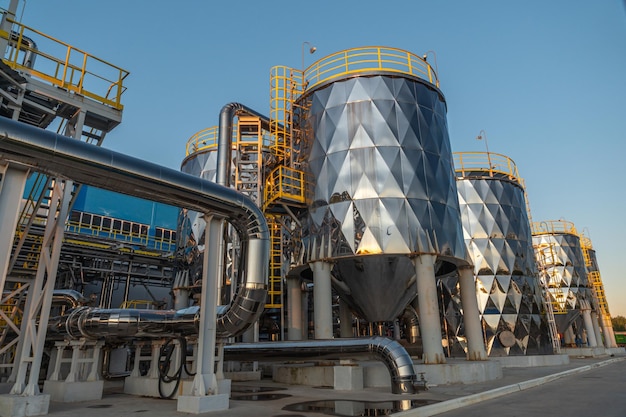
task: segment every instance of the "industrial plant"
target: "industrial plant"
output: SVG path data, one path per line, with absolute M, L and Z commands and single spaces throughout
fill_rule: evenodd
M 512 157 L 490 152 L 453 152 L 450 145 L 444 89 L 426 55 L 384 46 L 366 46 L 329 53 L 305 68 L 272 67 L 269 76 L 269 113 L 238 102 L 226 102 L 207 128 L 186 139 L 186 155 L 178 171 L 106 149 L 105 137 L 121 123 L 128 71 L 16 21 L 15 10 L 4 10 L 0 32 L 0 192 L 0 416 L 46 415 L 51 402 L 78 402 L 103 398 L 106 381 L 123 381 L 124 394 L 173 400 L 181 414 L 228 410 L 233 382 L 269 379 L 288 385 L 322 386 L 349 391 L 378 387 L 399 398 L 411 397 L 431 384 L 471 383 L 497 378 L 506 364 L 533 366 L 564 364 L 570 355 L 609 355 L 619 353 L 598 264 L 591 240 L 566 220 L 533 220 L 523 179 Z

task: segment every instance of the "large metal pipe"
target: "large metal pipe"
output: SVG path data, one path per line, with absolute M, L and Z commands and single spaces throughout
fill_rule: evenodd
M 51 318 L 48 325 L 47 339 L 62 339 L 68 337 L 78 339 L 82 337 L 96 340 L 104 338 L 110 341 L 134 340 L 142 338 L 150 339 L 155 338 L 165 338 L 198 334 L 200 313 L 198 307 L 192 307 L 178 311 L 170 310 L 126 309 L 107 309 L 80 307 L 75 309 L 66 315 Z
M 414 394 L 416 390 L 415 384 L 417 380 L 411 357 L 399 342 L 383 337 L 377 336 L 373 337 L 354 339 L 349 338 L 343 339 L 315 340 L 277 342 L 241 343 L 224 346 L 224 360 L 249 360 L 268 361 L 272 360 L 276 361 L 314 358 L 327 359 L 355 358 L 361 355 L 366 355 L 382 361 L 390 372 L 392 392 L 396 394 Z
M 245 257 L 240 263 L 245 267 L 239 291 L 231 304 L 220 309 L 217 326 L 217 334 L 221 337 L 232 337 L 241 333 L 257 320 L 263 309 L 267 290 L 267 269 L 269 253 L 269 230 L 263 214 L 253 201 L 235 190 L 221 186 L 209 181 L 129 156 L 125 155 L 5 118 L 0 118 L 0 160 L 15 161 L 31 166 L 34 170 L 58 177 L 70 178 L 77 182 L 162 203 L 190 209 L 203 213 L 218 213 L 233 226 L 239 235 Z
M 232 147 L 232 133 L 234 121 L 234 117 L 242 114 L 246 114 L 252 116 L 259 117 L 262 123 L 264 129 L 269 130 L 270 119 L 265 116 L 242 104 L 234 102 L 224 105 L 220 112 L 219 123 L 218 151 L 216 173 L 216 182 L 221 185 L 229 187 L 231 153 Z

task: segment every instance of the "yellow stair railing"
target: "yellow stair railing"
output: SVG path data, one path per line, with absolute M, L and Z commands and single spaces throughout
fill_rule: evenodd
M 264 195 L 264 202 L 263 209 L 266 210 L 273 204 L 278 201 L 303 204 L 306 200 L 305 191 L 305 175 L 302 171 L 296 170 L 283 165 L 277 167 L 269 174 L 265 184 Z
M 563 290 L 560 276 L 555 268 L 558 264 L 558 260 L 554 248 L 554 244 L 540 244 L 535 246 L 535 251 L 537 255 L 539 263 L 540 275 L 550 298 L 549 301 L 552 305 L 553 314 L 563 314 L 567 313 L 567 300 Z

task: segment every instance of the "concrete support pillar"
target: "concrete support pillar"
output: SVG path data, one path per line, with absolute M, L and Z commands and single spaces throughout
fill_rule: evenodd
M 465 328 L 465 335 L 467 339 L 467 360 L 475 361 L 480 360 L 486 360 L 487 356 L 484 341 L 477 298 L 475 281 L 472 266 L 459 267 L 459 279 L 461 300 L 463 311 L 463 320 Z
M 596 347 L 597 343 L 593 326 L 591 318 L 591 310 L 588 308 L 583 308 L 582 313 L 584 322 L 584 326 L 586 331 L 587 337 L 587 342 L 589 347 Z
M 605 345 L 602 341 L 602 336 L 598 320 L 598 315 L 595 311 L 591 311 L 591 318 L 596 340 L 596 346 L 600 347 L 604 347 Z
M 340 338 L 350 338 L 354 337 L 353 328 L 353 316 L 351 311 L 346 302 L 340 299 L 339 302 L 340 328 Z
M 288 300 L 287 335 L 287 339 L 290 341 L 299 340 L 303 340 L 302 313 L 302 292 L 301 281 L 299 277 L 287 276 L 286 280 L 287 282 Z
M 309 339 L 309 310 L 310 296 L 310 292 L 311 291 L 307 290 L 302 292 L 302 322 L 301 326 L 303 339 L 305 340 Z
M 332 308 L 331 269 L 331 264 L 323 261 L 317 261 L 310 264 L 313 272 L 314 286 L 313 296 L 314 298 L 314 319 L 315 339 L 333 339 Z
M 0 241 L 0 294 L 4 288 L 13 243 L 23 194 L 26 181 L 29 171 L 20 165 L 12 164 L 10 165 L 0 165 L 0 173 L 2 178 L 0 182 L 0 234 L 3 238 Z
M 98 400 L 102 398 L 104 382 L 100 380 L 98 372 L 100 361 L 100 354 L 104 341 L 73 340 L 69 341 L 57 342 L 55 346 L 57 353 L 53 371 L 50 377 L 44 382 L 43 389 L 44 394 L 49 395 L 52 401 L 67 402 Z M 62 364 L 70 365 L 66 377 L 62 376 Z M 71 349 L 71 357 L 67 358 L 63 352 Z
M 602 328 L 604 336 L 605 346 L 608 348 L 617 348 L 614 331 L 613 330 L 612 323 L 608 314 L 602 314 L 601 318 Z
M 218 384 L 215 372 L 215 362 L 218 291 L 222 271 L 220 269 L 223 246 L 223 220 L 212 215 L 205 215 L 206 226 L 205 233 L 205 246 L 203 262 L 203 282 L 200 305 L 200 321 L 203 325 L 199 328 L 198 344 L 197 372 L 192 382 L 191 395 L 179 396 L 177 402 L 177 411 L 197 414 L 212 411 L 228 410 L 230 393 L 218 393 Z
M 141 350 L 142 348 L 145 344 L 145 342 L 136 342 L 138 341 L 134 342 L 135 348 L 135 353 L 134 357 L 133 366 L 130 376 L 136 378 L 140 377 L 140 368 Z
M 151 354 L 150 367 L 148 371 L 146 376 L 149 378 L 159 378 L 160 373 L 159 368 L 159 361 L 161 348 L 164 343 L 164 340 L 153 341 L 151 348 Z
M 436 256 L 428 254 L 421 254 L 414 259 L 417 281 L 418 312 L 420 320 L 420 332 L 422 336 L 423 350 L 423 358 L 424 364 L 442 364 L 446 362 L 443 350 L 441 328 L 436 281 L 434 267 Z
M 565 330 L 564 334 L 564 338 L 566 346 L 570 346 L 575 345 L 575 337 L 572 326 L 571 325 Z

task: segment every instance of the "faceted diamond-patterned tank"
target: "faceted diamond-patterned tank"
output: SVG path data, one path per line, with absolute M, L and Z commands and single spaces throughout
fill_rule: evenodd
M 581 307 L 587 306 L 593 303 L 591 289 L 587 277 L 587 272 L 579 235 L 571 222 L 559 220 L 533 223 L 533 243 L 542 275 L 549 292 L 551 302 L 554 307 L 555 319 L 559 333 L 565 334 L 574 323 L 574 333 L 581 333 L 583 325 L 580 323 Z
M 407 52 L 385 48 L 361 48 L 356 50 L 345 51 L 323 59 L 308 69 L 306 74 L 324 73 L 325 66 L 340 62 L 347 63 L 340 69 L 335 68 L 330 79 L 312 78 L 303 100 L 307 102 L 307 126 L 312 133 L 305 162 L 313 179 L 308 216 L 303 221 L 303 242 L 305 249 L 305 263 L 319 260 L 332 261 L 335 290 L 360 316 L 371 322 L 394 320 L 415 296 L 415 270 L 410 257 L 422 253 L 438 254 L 437 272 L 441 274 L 454 269 L 456 263 L 465 259 L 456 188 L 447 126 L 445 98 L 435 84 L 423 76 L 432 70 L 424 60 Z M 394 68 L 385 68 L 385 62 L 393 62 Z M 399 69 L 398 61 L 407 65 Z
M 551 353 L 551 341 L 542 298 L 542 292 L 533 250 L 531 231 L 523 185 L 514 162 L 506 156 L 492 153 L 454 153 L 455 165 L 463 231 L 468 254 L 474 265 L 474 274 L 476 281 L 476 292 L 488 356 L 497 356 Z M 464 329 L 462 325 L 462 307 L 459 303 L 458 276 L 454 274 L 440 279 L 444 309 L 444 316 L 451 350 L 458 354 L 464 355 Z

